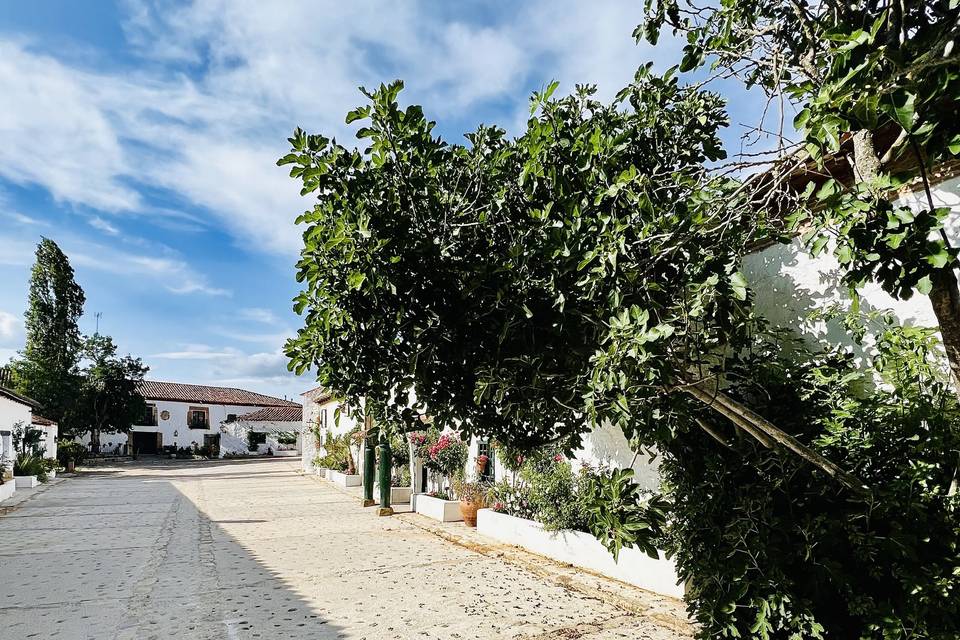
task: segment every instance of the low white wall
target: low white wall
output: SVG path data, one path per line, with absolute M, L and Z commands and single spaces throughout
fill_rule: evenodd
M 462 517 L 460 513 L 458 501 L 452 501 L 444 500 L 424 494 L 416 494 L 413 498 L 415 511 L 420 514 L 442 522 L 453 522 L 462 521 Z
M 16 483 L 12 478 L 4 483 L 5 484 L 0 485 L 0 502 L 9 498 L 13 496 L 16 491 Z
M 515 545 L 558 561 L 575 565 L 653 592 L 681 599 L 685 590 L 679 582 L 674 562 L 664 557 L 655 560 L 635 548 L 621 550 L 617 562 L 613 557 L 594 536 L 587 533 L 571 531 L 553 532 L 545 531 L 540 523 L 496 512 L 490 509 L 478 510 L 477 532 L 504 543 Z

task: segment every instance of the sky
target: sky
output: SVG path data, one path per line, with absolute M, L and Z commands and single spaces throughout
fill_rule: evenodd
M 299 378 L 287 372 L 281 345 L 302 325 L 290 302 L 299 289 L 294 276 L 301 240 L 293 219 L 311 205 L 276 160 L 288 151 L 287 139 L 295 127 L 349 141 L 355 131 L 343 122 L 346 112 L 364 102 L 357 87 L 404 79 L 403 102 L 421 104 L 446 140 L 456 141 L 479 124 L 499 124 L 512 134 L 521 134 L 530 93 L 557 79 L 564 94 L 579 82 L 597 84 L 601 98 L 610 99 L 647 60 L 662 71 L 679 61 L 679 44 L 666 37 L 655 46 L 635 43 L 630 33 L 640 21 L 643 3 L 636 0 L 532 0 L 528 2 L 352 2 L 228 0 L 146 0 L 0 2 L 0 364 L 24 347 L 23 316 L 34 249 L 41 236 L 55 240 L 69 257 L 87 299 L 80 331 L 112 335 L 122 352 L 143 358 L 151 379 L 238 387 L 291 398 L 316 385 L 309 373 Z M 731 82 L 716 88 L 729 99 L 733 125 L 724 137 L 733 146 L 745 132 L 739 123 L 755 123 L 763 102 Z

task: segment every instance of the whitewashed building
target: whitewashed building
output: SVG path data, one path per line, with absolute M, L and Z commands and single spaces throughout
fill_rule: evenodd
M 43 451 L 46 458 L 55 459 L 57 458 L 58 447 L 57 443 L 58 435 L 58 423 L 57 423 L 33 412 L 31 419 L 31 425 L 33 429 L 39 430 L 41 434 L 39 446 Z
M 16 427 L 27 427 L 32 423 L 32 410 L 39 406 L 35 401 L 0 385 L 0 458 L 4 465 L 4 478 L 11 479 L 13 462 L 16 456 L 13 444 L 13 432 Z M 3 485 L 0 485 L 0 499 L 8 497 L 14 490 L 14 482 L 10 480 Z
M 324 453 L 319 439 L 327 433 L 339 435 L 350 431 L 357 426 L 355 415 L 346 408 L 341 409 L 337 420 L 337 411 L 342 406 L 332 393 L 321 387 L 317 387 L 302 394 L 303 406 L 302 422 L 300 433 L 301 464 L 304 471 L 308 473 L 315 473 L 314 459 Z M 363 463 L 359 458 L 356 462 L 359 470 Z
M 239 451 L 229 450 L 225 438 L 221 440 L 220 454 L 222 458 L 227 452 L 240 453 L 263 454 L 269 451 L 278 456 L 295 456 L 300 455 L 302 437 L 303 409 L 301 405 L 268 407 L 237 416 L 235 420 L 224 422 L 223 431 L 233 436 L 231 442 L 242 447 Z M 294 442 L 287 442 L 292 438 Z
M 101 451 L 123 453 L 154 454 L 162 452 L 164 448 L 208 447 L 215 453 L 220 452 L 221 436 L 230 437 L 229 430 L 224 429 L 225 423 L 233 422 L 240 416 L 262 409 L 276 407 L 293 407 L 299 410 L 299 403 L 237 388 L 155 381 L 143 381 L 138 387 L 147 405 L 147 412 L 141 423 L 133 426 L 129 434 L 115 433 L 104 433 L 100 435 Z

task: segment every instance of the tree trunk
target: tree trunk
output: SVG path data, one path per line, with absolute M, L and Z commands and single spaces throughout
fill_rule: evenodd
M 960 291 L 957 279 L 952 269 L 940 269 L 932 279 L 932 285 L 929 297 L 939 325 L 942 343 L 946 352 L 954 384 L 955 390 L 960 394 Z
M 687 393 L 730 420 L 734 424 L 752 436 L 765 446 L 770 447 L 772 441 L 782 446 L 841 482 L 850 489 L 858 493 L 865 493 L 869 491 L 860 480 L 822 455 L 798 441 L 795 437 L 783 431 L 749 408 L 718 390 L 711 390 L 704 381 L 685 386 L 683 390 Z
M 90 441 L 91 451 L 95 454 L 100 454 L 100 430 L 95 427 L 90 429 Z

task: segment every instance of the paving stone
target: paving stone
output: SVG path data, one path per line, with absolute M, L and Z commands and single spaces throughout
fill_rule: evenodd
M 361 509 L 354 494 L 298 473 L 295 460 L 199 462 L 143 462 L 77 475 L 30 497 L 0 519 L 0 631 L 3 638 L 110 639 L 130 640 L 175 639 L 378 638 L 551 638 L 680 640 L 685 632 L 562 585 L 509 561 L 453 543 L 399 517 L 378 518 L 371 509 Z

